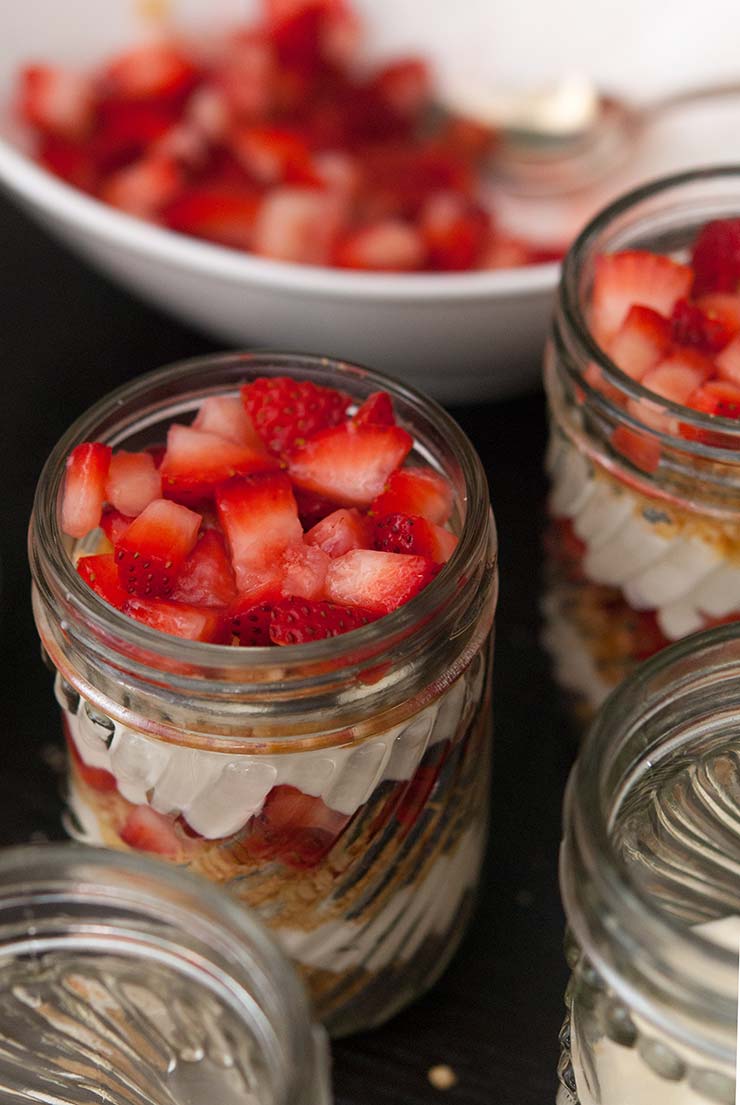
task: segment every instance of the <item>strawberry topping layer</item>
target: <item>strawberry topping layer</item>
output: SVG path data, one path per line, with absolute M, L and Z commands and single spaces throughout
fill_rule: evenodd
M 17 112 L 36 140 L 36 156 L 43 166 L 69 184 L 126 213 L 221 246 L 283 261 L 370 271 L 459 271 L 517 266 L 553 259 L 563 250 L 515 238 L 497 226 L 486 162 L 497 136 L 492 129 L 440 111 L 430 66 L 421 57 L 404 57 L 374 67 L 361 57 L 362 27 L 348 0 L 262 0 L 254 25 L 207 35 L 203 42 L 163 36 L 132 47 L 87 73 L 54 64 L 30 64 L 18 75 Z
M 655 395 L 655 401 L 626 399 L 604 379 L 596 364 L 586 374 L 587 383 L 607 394 L 612 401 L 626 406 L 630 414 L 654 430 L 724 448 L 738 448 L 738 442 L 728 432 L 700 430 L 676 418 L 659 401 L 664 400 L 713 416 L 740 421 L 740 406 L 737 401 L 740 390 L 740 217 L 708 223 L 697 235 L 688 264 L 648 251 L 630 250 L 597 257 L 588 315 L 593 333 L 612 361 L 625 373 Z M 660 444 L 652 441 L 647 455 L 644 437 L 625 427 L 611 435 L 614 447 L 644 471 L 654 471 L 660 462 Z
M 303 644 L 356 630 L 417 596 L 456 549 L 457 538 L 445 525 L 453 509 L 453 491 L 446 478 L 428 467 L 404 465 L 414 441 L 397 422 L 390 395 L 377 391 L 355 410 L 348 395 L 309 382 L 277 377 L 255 380 L 241 388 L 239 397 L 217 396 L 204 400 L 190 425 L 171 424 L 163 451 L 153 446 L 139 453 L 115 452 L 100 442 L 79 445 L 69 457 L 61 510 L 63 530 L 96 551 L 77 560 L 77 572 L 97 595 L 126 615 L 161 632 L 192 640 L 246 647 Z M 100 534 L 97 549 L 91 535 Z

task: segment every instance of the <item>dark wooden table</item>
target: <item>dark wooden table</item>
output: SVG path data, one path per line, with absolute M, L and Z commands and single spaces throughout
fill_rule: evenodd
M 544 657 L 538 645 L 538 600 L 541 520 L 545 486 L 541 468 L 545 434 L 542 396 L 538 394 L 517 400 L 452 410 L 483 457 L 488 474 L 501 543 L 501 596 L 498 619 L 494 708 L 496 725 L 491 837 L 478 913 L 459 955 L 434 991 L 381 1030 L 336 1044 L 334 1053 L 337 1105 L 432 1105 L 550 1105 L 554 1102 L 557 1043 L 566 974 L 561 955 L 562 920 L 556 876 L 561 797 L 572 751 Z M 62 836 L 58 782 L 53 769 L 59 731 L 50 675 L 42 665 L 31 615 L 25 541 L 34 486 L 46 455 L 64 429 L 89 403 L 137 373 L 217 346 L 108 283 L 46 237 L 7 201 L 0 199 L 0 351 L 2 379 L 0 446 L 3 665 L 1 714 L 4 730 L 0 776 L 0 845 Z M 447 1092 L 432 1088 L 426 1073 L 437 1063 L 452 1066 L 459 1081 Z

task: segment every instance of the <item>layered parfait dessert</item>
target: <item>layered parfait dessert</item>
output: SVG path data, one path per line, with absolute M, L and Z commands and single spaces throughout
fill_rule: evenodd
M 487 178 L 486 163 L 497 136 L 490 127 L 443 110 L 431 66 L 420 56 L 404 56 L 379 64 L 364 53 L 361 22 L 346 0 L 262 0 L 254 22 L 234 28 L 208 28 L 196 39 L 165 30 L 86 71 L 34 58 L 18 77 L 17 112 L 28 129 L 38 162 L 62 180 L 120 211 L 228 248 L 284 261 L 370 271 L 460 271 L 505 268 L 550 260 L 562 254 L 561 242 L 539 244 L 505 226 Z
M 607 212 L 584 234 L 564 278 L 563 298 L 545 371 L 553 426 L 546 464 L 551 481 L 546 549 L 545 637 L 561 684 L 574 695 L 581 713 L 588 716 L 637 663 L 687 634 L 740 616 L 740 219 L 733 217 L 697 222 L 687 213 L 681 233 L 673 226 L 663 230 L 663 251 L 634 247 L 602 251 L 601 238 L 618 214 Z M 629 238 L 630 200 L 621 203 L 621 239 Z M 644 239 L 648 220 L 636 198 L 633 213 Z M 662 187 L 674 199 L 676 190 L 669 182 L 654 189 L 660 199 Z M 672 218 L 681 218 L 678 200 Z
M 60 568 L 74 574 L 87 620 L 84 638 L 96 619 L 94 655 L 77 653 L 64 620 L 44 593 L 54 587 L 50 567 L 36 563 L 36 615 L 43 643 L 53 663 L 70 763 L 69 824 L 74 835 L 93 844 L 152 852 L 226 884 L 267 921 L 304 975 L 319 1015 L 342 1033 L 381 1020 L 431 981 L 449 958 L 470 908 L 485 840 L 488 754 L 488 642 L 495 598 L 495 565 L 488 503 L 471 508 L 473 490 L 454 468 L 445 475 L 431 444 L 399 423 L 421 428 L 419 406 L 404 420 L 387 390 L 369 391 L 365 373 L 288 357 L 293 376 L 282 373 L 279 358 L 255 358 L 270 371 L 263 375 L 246 358 L 221 358 L 232 387 L 207 386 L 195 394 L 185 365 L 157 418 L 137 397 L 135 428 L 116 432 L 94 415 L 86 424 L 106 430 L 96 439 L 61 445 L 48 502 L 60 528 Z M 476 556 L 455 579 L 445 564 L 462 550 L 468 524 L 478 527 Z M 161 373 L 132 390 L 161 398 Z M 39 500 L 31 534 L 43 543 Z

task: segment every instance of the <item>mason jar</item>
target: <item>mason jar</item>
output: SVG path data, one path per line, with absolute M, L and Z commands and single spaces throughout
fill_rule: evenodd
M 740 623 L 712 629 L 669 647 L 643 665 L 609 697 L 590 730 L 567 787 L 560 873 L 561 889 L 568 925 L 567 952 L 572 974 L 566 997 L 568 1012 L 561 1038 L 559 1105 L 734 1105 L 736 1098 L 740 898 Z
M 566 257 L 543 370 L 552 432 L 546 462 L 550 480 L 544 604 L 544 634 L 558 681 L 582 718 L 590 718 L 609 692 L 641 661 L 684 635 L 740 616 L 740 422 L 705 414 L 657 397 L 619 369 L 595 341 L 588 324 L 588 304 L 598 256 L 626 249 L 649 250 L 683 260 L 700 228 L 708 221 L 740 214 L 740 168 L 694 171 L 657 181 L 626 195 L 599 214 L 584 230 Z
M 211 1099 L 222 1105 L 330 1105 L 328 1046 L 323 1030 L 311 1025 L 307 997 L 286 959 L 256 919 L 224 891 L 152 858 L 64 844 L 21 846 L 0 852 L 0 1079 L 5 1100 L 90 1103 L 103 1100 L 114 1105 L 182 1105 Z
M 497 593 L 496 540 L 483 467 L 462 431 L 438 406 L 415 392 L 370 371 L 321 358 L 249 353 L 191 360 L 139 378 L 100 401 L 76 422 L 53 451 L 39 481 L 30 530 L 34 612 L 44 651 L 56 672 L 56 691 L 70 754 L 69 824 L 72 834 L 87 842 L 125 849 L 121 833 L 133 808 L 146 805 L 169 820 L 176 841 L 170 859 L 229 887 L 266 922 L 297 966 L 312 996 L 314 1010 L 335 1035 L 363 1029 L 384 1020 L 430 985 L 450 960 L 471 911 L 487 831 L 491 630 Z M 396 611 L 346 636 L 281 648 L 239 648 L 181 640 L 136 623 L 98 598 L 74 571 L 74 544 L 60 530 L 60 504 L 66 457 L 79 442 L 94 440 L 134 450 L 163 441 L 171 420 L 188 421 L 205 397 L 237 394 L 240 383 L 264 375 L 287 375 L 341 388 L 358 404 L 378 388 L 391 392 L 398 420 L 414 437 L 413 461 L 437 468 L 454 486 L 455 505 L 451 523 L 461 538 L 449 563 L 420 594 Z M 293 811 L 287 823 L 275 824 L 276 795 Z

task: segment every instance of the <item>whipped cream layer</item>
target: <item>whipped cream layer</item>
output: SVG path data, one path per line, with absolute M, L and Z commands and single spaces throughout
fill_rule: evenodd
M 160 813 L 183 815 L 195 831 L 209 840 L 234 834 L 259 812 L 270 790 L 277 785 L 290 785 L 311 796 L 321 798 L 327 806 L 349 817 L 362 807 L 381 781 L 403 782 L 413 777 L 427 749 L 460 733 L 481 695 L 485 669 L 480 655 L 463 675 L 433 702 L 410 719 L 359 744 L 315 751 L 269 755 L 237 755 L 191 749 L 158 741 L 99 714 L 82 699 L 75 703 L 58 674 L 54 691 L 68 723 L 70 736 L 85 764 L 111 772 L 122 796 L 133 804 L 147 803 Z
M 580 1105 L 724 1105 L 734 1105 L 734 1092 L 729 1090 L 736 1073 L 732 1065 L 724 1069 L 710 1063 L 701 1053 L 657 1031 L 642 1017 L 633 1013 L 631 1017 L 638 1032 L 637 1043 L 632 1047 L 621 1045 L 606 1037 L 601 1038 L 593 1045 L 584 1044 L 579 1038 L 577 1016 L 571 1023 L 572 1059 Z M 708 937 L 719 945 L 737 953 L 740 946 L 740 917 L 730 916 L 697 926 L 696 931 Z M 666 1049 L 684 1065 L 680 1076 L 671 1078 L 659 1075 L 646 1060 L 646 1056 L 659 1065 L 662 1058 L 662 1049 Z
M 620 589 L 633 610 L 655 609 L 660 629 L 668 640 L 676 640 L 703 627 L 708 619 L 724 618 L 740 610 L 740 546 L 734 547 L 719 523 L 707 518 L 701 519 L 701 533 L 695 521 L 673 513 L 669 506 L 648 500 L 593 465 L 568 442 L 555 434 L 548 449 L 547 468 L 553 484 L 548 507 L 553 517 L 570 519 L 574 532 L 587 546 L 581 567 L 588 580 Z

